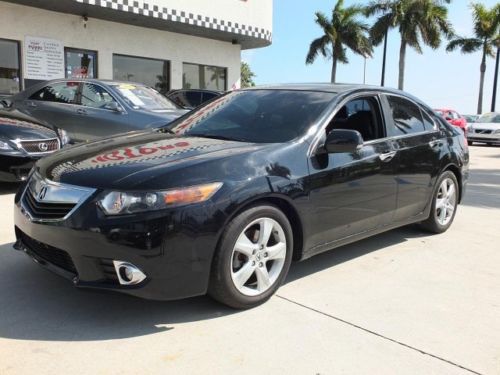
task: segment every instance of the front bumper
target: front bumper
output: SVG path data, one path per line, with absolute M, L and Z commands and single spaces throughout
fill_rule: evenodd
M 496 133 L 488 134 L 484 134 L 472 132 L 470 133 L 469 134 L 468 141 L 487 142 L 491 142 L 500 143 L 500 134 Z
M 35 222 L 26 215 L 20 203 L 23 192 L 19 192 L 16 197 L 14 217 L 17 242 L 15 248 L 23 251 L 44 267 L 72 281 L 76 287 L 113 290 L 143 298 L 158 300 L 171 300 L 205 294 L 207 290 L 212 257 L 215 250 L 221 225 L 214 219 L 217 208 L 209 203 L 202 205 L 152 213 L 116 218 L 105 217 L 96 207 L 95 196 L 90 198 L 65 220 L 57 222 Z M 129 262 L 136 266 L 146 274 L 146 279 L 139 284 L 128 286 L 120 285 L 112 264 L 113 260 Z

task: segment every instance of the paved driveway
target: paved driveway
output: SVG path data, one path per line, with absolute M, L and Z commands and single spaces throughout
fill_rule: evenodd
M 316 257 L 305 262 L 293 265 L 287 282 L 267 304 L 249 311 L 235 312 L 219 305 L 204 297 L 169 303 L 144 301 L 125 296 L 76 290 L 66 281 L 41 269 L 23 255 L 10 249 L 14 240 L 11 213 L 14 187 L 0 186 L 0 374 L 65 374 L 72 373 L 123 374 L 127 373 L 200 374 L 240 373 L 245 374 L 500 374 L 500 148 L 471 147 L 472 175 L 466 200 L 460 208 L 453 226 L 446 234 L 438 236 L 423 234 L 413 227 L 402 228 Z

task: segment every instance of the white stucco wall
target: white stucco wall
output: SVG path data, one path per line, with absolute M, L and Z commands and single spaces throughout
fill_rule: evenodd
M 98 73 L 100 79 L 111 79 L 113 74 L 112 67 L 112 53 L 169 60 L 171 64 L 171 89 L 182 88 L 182 63 L 186 62 L 226 67 L 228 71 L 228 90 L 238 81 L 240 74 L 240 46 L 225 42 L 123 24 L 90 18 L 85 29 L 81 17 L 54 12 L 0 1 L 0 38 L 20 40 L 22 51 L 25 36 L 35 36 L 61 40 L 65 47 L 69 47 L 94 50 L 98 50 Z M 197 3 L 210 3 L 204 0 Z

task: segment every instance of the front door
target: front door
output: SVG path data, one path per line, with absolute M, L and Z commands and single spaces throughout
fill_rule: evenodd
M 308 228 L 310 247 L 315 248 L 328 247 L 328 244 L 344 238 L 381 227 L 390 223 L 396 209 L 396 196 L 397 190 L 396 179 L 398 155 L 391 140 L 387 138 L 379 98 L 375 96 L 367 96 L 351 100 L 340 109 L 326 129 L 326 133 L 333 129 L 359 130 L 365 141 L 363 148 L 354 153 L 321 154 L 312 156 L 309 161 L 310 175 L 308 182 L 308 189 L 310 193 L 312 225 Z

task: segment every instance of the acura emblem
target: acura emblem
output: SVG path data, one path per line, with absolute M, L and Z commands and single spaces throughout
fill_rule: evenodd
M 48 149 L 48 144 L 46 143 L 40 143 L 39 142 L 38 147 L 41 152 L 46 152 Z
M 47 186 L 43 186 L 38 194 L 38 198 L 39 200 L 43 200 L 45 198 L 47 191 Z

